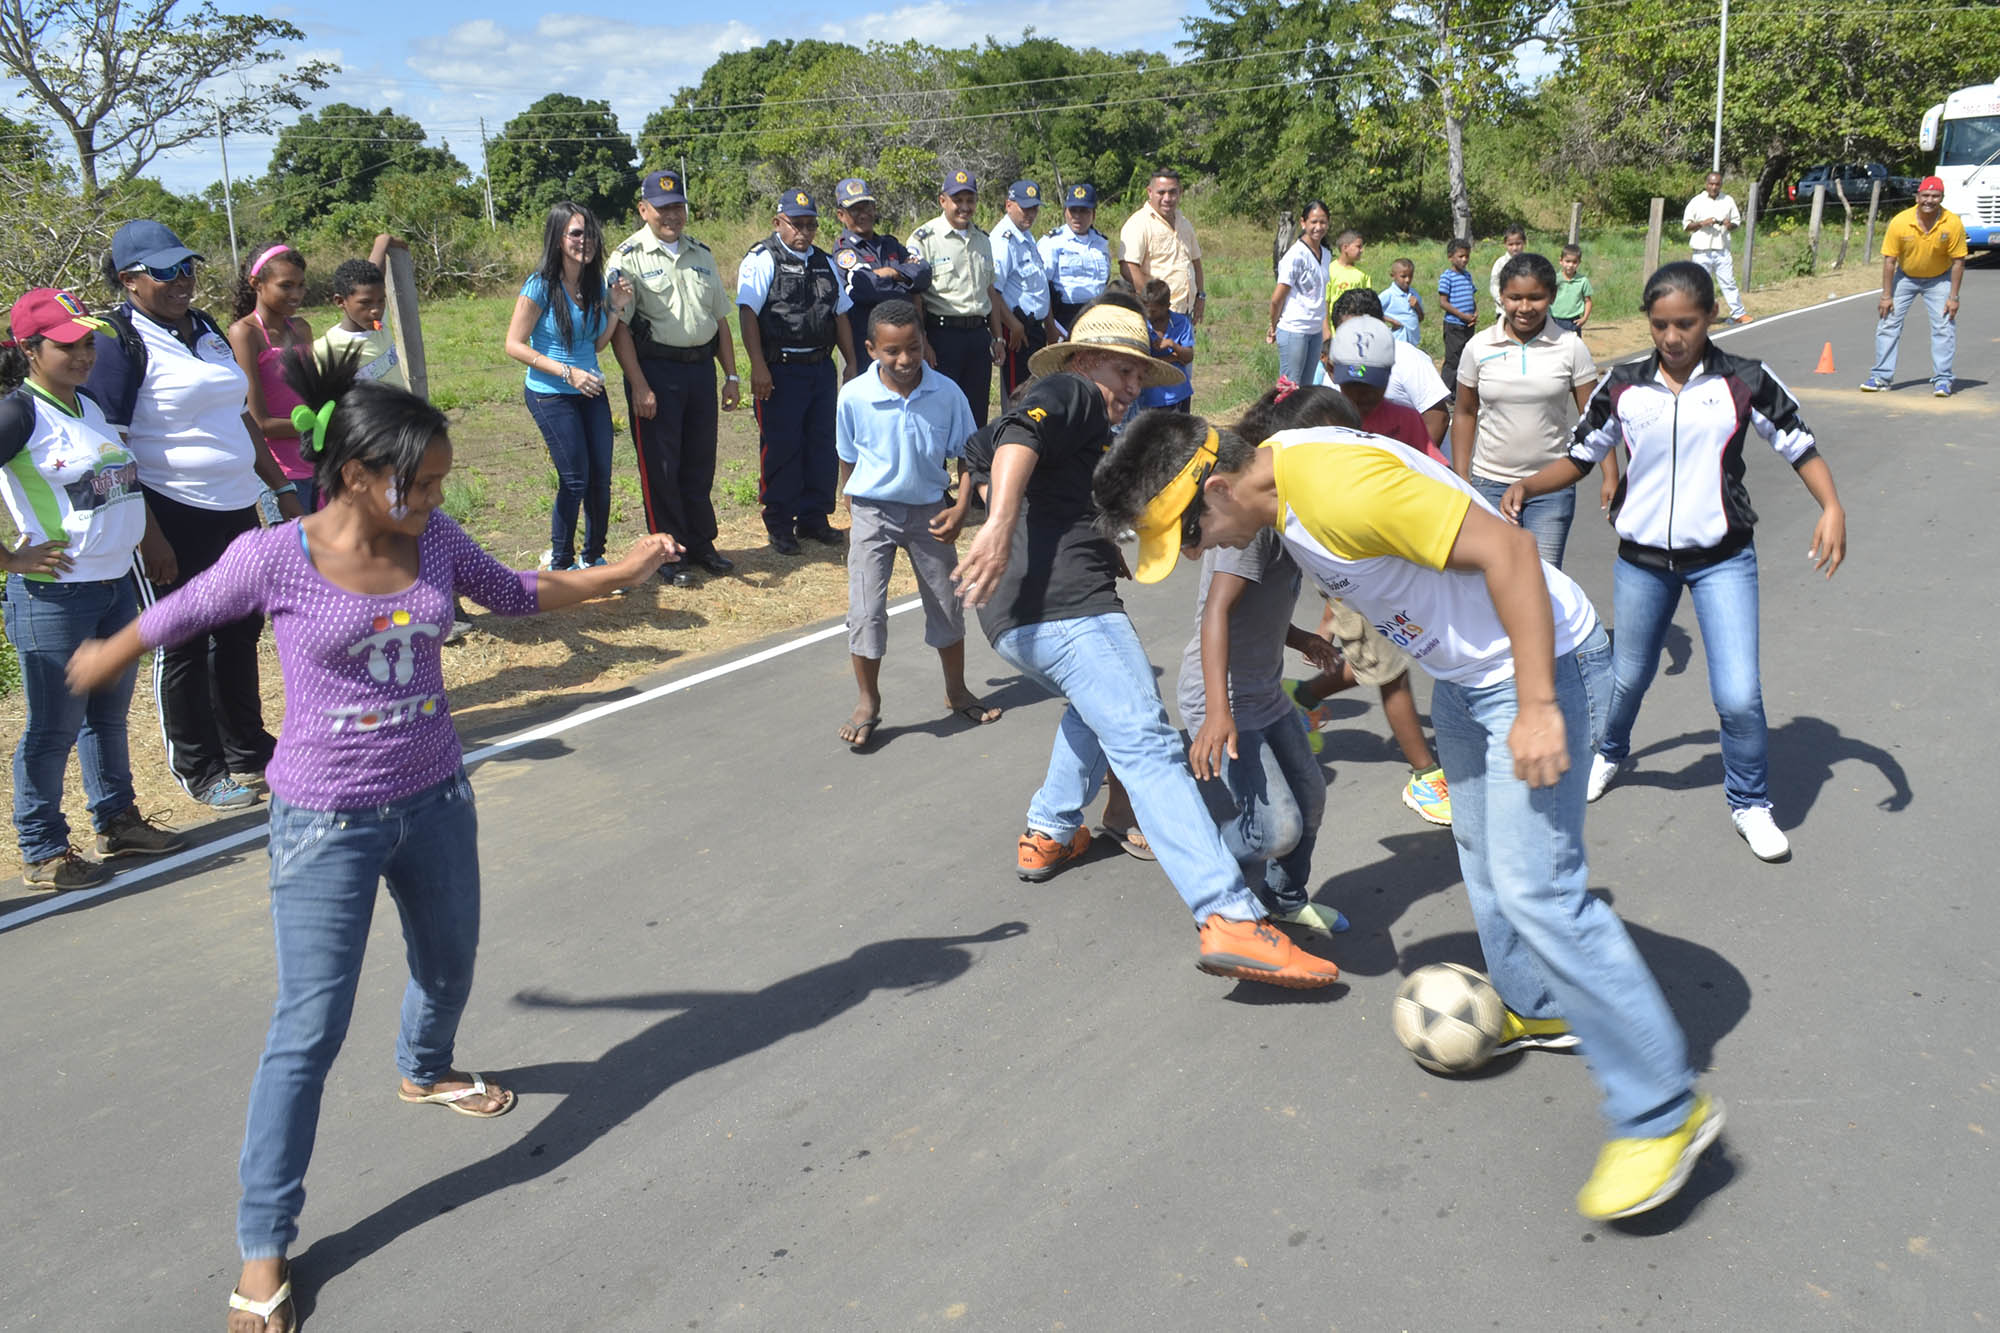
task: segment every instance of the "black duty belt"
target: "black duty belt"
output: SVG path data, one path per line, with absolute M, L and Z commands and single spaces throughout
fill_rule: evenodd
M 973 315 L 958 316 L 926 314 L 926 323 L 931 327 L 949 329 L 980 329 L 988 326 L 987 316 Z
M 719 338 L 713 337 L 703 344 L 692 346 L 677 346 L 655 342 L 649 339 L 636 342 L 635 350 L 640 359 L 690 364 L 706 362 L 714 358 L 719 350 Z
M 779 349 L 771 359 L 780 364 L 812 364 L 828 359 L 832 349 L 822 348 L 810 350 Z

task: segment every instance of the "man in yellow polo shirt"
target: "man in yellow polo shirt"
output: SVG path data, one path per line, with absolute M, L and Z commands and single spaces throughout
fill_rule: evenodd
M 1165 167 L 1154 172 L 1147 185 L 1147 202 L 1129 218 L 1120 231 L 1121 271 L 1135 291 L 1143 291 L 1148 280 L 1159 279 L 1168 284 L 1171 311 L 1186 315 L 1197 326 L 1206 312 L 1201 249 L 1192 224 L 1178 209 L 1182 188 L 1180 175 Z
M 1003 361 L 1008 347 L 1021 347 L 1026 332 L 996 288 L 996 265 L 988 235 L 973 225 L 977 182 L 972 172 L 957 167 L 944 173 L 940 187 L 941 214 L 912 233 L 907 246 L 911 257 L 931 264 L 932 280 L 920 303 L 935 368 L 959 386 L 966 396 L 976 424 L 983 427 L 988 419 L 993 367 Z
M 1955 323 L 1968 248 L 1967 234 L 1960 217 L 1943 208 L 1944 184 L 1934 175 L 1920 182 L 1914 206 L 1897 214 L 1889 224 L 1883 240 L 1882 294 L 1879 300 L 1875 366 L 1860 387 L 1865 393 L 1890 389 L 1906 312 L 1919 295 L 1930 313 L 1933 395 L 1942 398 L 1952 394 L 1956 334 Z
M 724 373 L 721 409 L 734 411 L 740 400 L 740 384 L 728 321 L 734 303 L 708 247 L 685 233 L 689 206 L 678 172 L 661 170 L 644 177 L 638 209 L 644 225 L 613 251 L 606 270 L 633 289 L 634 298 L 613 329 L 613 350 L 623 372 L 649 532 L 671 534 L 688 554 L 678 565 L 663 567 L 662 577 L 679 585 L 693 582 L 695 566 L 719 576 L 735 566 L 714 547 L 718 526 L 712 500 L 719 422 L 714 364 L 718 357 Z

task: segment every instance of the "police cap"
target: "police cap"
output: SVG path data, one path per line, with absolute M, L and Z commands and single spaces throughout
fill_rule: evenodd
M 687 202 L 683 181 L 677 172 L 669 170 L 659 170 L 646 175 L 642 184 L 642 196 L 648 204 L 658 208 Z
M 802 188 L 794 188 L 786 191 L 780 199 L 778 213 L 790 217 L 817 217 L 818 211 L 810 194 Z

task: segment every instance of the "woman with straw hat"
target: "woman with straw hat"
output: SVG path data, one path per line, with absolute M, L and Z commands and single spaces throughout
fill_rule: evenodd
M 1200 929 L 1199 968 L 1212 974 L 1299 988 L 1327 987 L 1340 975 L 1333 963 L 1302 951 L 1270 923 L 1207 811 L 1162 704 L 1149 660 L 1117 594 L 1116 580 L 1126 567 L 1116 544 L 1099 532 L 1091 480 L 1118 423 L 1142 389 L 1178 379 L 1178 369 L 1153 357 L 1144 313 L 1129 297 L 1114 295 L 1095 301 L 1079 315 L 1069 341 L 1039 349 L 1029 362 L 1036 379 L 999 418 L 967 445 L 966 464 L 988 488 L 989 519 L 957 567 L 958 590 L 1001 657 L 1067 701 L 1044 782 L 1031 801 L 1016 853 L 1020 878 L 1039 883 L 1084 853 L 1092 840 L 1082 812 L 1112 769 L 1122 778 L 1159 862 L 1189 907 Z

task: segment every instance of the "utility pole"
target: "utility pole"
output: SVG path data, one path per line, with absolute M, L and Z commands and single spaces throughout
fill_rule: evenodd
M 233 210 L 232 188 L 227 159 L 226 138 L 222 109 L 218 105 L 215 109 L 215 119 L 220 149 L 225 208 L 228 224 L 233 267 L 240 271 L 241 266 L 236 225 Z
M 481 144 L 482 168 L 485 208 L 490 230 L 497 229 L 487 150 L 487 139 L 485 121 L 482 115 L 479 121 Z
M 1717 82 L 1713 137 L 1712 171 L 1720 172 L 1722 165 L 1722 123 L 1729 9 L 1729 0 L 1721 0 L 1721 10 L 1717 70 Z

